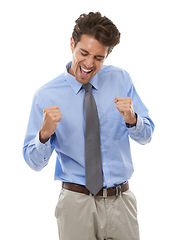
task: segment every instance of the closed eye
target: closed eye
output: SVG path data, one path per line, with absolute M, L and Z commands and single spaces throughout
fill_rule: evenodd
M 104 59 L 104 57 L 101 57 L 95 56 L 95 59 L 98 61 L 103 61 Z
M 94 58 L 98 61 L 102 61 L 106 58 L 104 56 L 100 55 L 95 55 Z M 90 53 L 83 49 L 80 49 L 80 52 L 82 56 L 88 56 L 89 54 Z
M 86 50 L 82 49 L 80 49 L 80 52 L 82 56 L 87 56 L 89 54 Z
M 81 52 L 82 57 L 83 56 L 87 56 L 89 54 Z

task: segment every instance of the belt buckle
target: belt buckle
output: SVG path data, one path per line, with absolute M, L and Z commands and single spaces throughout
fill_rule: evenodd
M 117 185 L 119 186 L 116 186 L 116 196 L 120 195 L 121 197 L 121 185 Z
M 107 188 L 103 188 L 103 197 L 106 198 L 107 198 L 108 194 L 107 193 Z

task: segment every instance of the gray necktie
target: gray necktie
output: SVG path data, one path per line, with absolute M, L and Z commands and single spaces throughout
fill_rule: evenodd
M 99 126 L 99 122 L 97 110 L 95 101 L 93 96 L 91 92 L 92 87 L 93 86 L 89 83 L 82 85 L 85 90 L 85 114 L 86 119 L 85 140 L 85 170 L 86 184 L 86 188 L 94 195 L 95 195 L 100 191 L 103 186 L 102 164 L 101 162 L 100 141 Z

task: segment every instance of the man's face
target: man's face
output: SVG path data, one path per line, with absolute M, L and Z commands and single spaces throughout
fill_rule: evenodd
M 77 44 L 75 48 L 74 44 L 75 45 L 73 38 L 71 38 L 71 49 L 73 54 L 72 65 L 70 69 L 69 68 L 69 73 L 74 76 L 77 80 L 79 82 L 84 84 L 89 82 L 97 72 L 99 72 L 101 68 L 103 65 L 104 61 L 108 54 L 108 47 L 107 47 L 103 45 L 93 37 L 83 34 L 85 35 L 82 35 L 80 40 Z

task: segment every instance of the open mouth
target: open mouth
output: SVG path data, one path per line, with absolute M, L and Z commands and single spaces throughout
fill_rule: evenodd
M 93 70 L 92 69 L 90 70 L 84 69 L 84 68 L 80 66 L 80 71 L 83 76 L 89 76 L 90 74 Z

